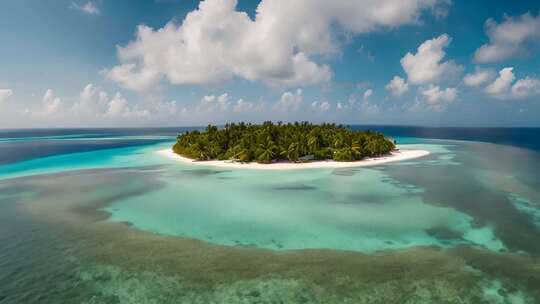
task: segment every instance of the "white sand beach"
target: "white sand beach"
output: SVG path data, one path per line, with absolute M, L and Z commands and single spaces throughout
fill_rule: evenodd
M 209 166 L 232 168 L 250 169 L 271 170 L 313 169 L 314 168 L 338 168 L 359 167 L 374 166 L 392 162 L 414 159 L 428 155 L 431 152 L 424 150 L 401 150 L 393 152 L 389 155 L 375 158 L 368 158 L 363 160 L 350 162 L 337 162 L 332 160 L 318 161 L 312 161 L 300 163 L 284 162 L 279 162 L 268 164 L 261 164 L 254 162 L 246 163 L 214 160 L 208 161 L 196 161 L 192 159 L 181 156 L 173 152 L 171 148 L 158 151 L 158 153 L 169 158 L 194 165 Z

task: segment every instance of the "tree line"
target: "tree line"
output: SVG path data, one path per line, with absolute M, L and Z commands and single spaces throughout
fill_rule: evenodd
M 394 143 L 379 132 L 351 130 L 344 126 L 328 123 L 317 125 L 306 122 L 298 122 L 285 124 L 280 122 L 276 124 L 269 121 L 259 125 L 247 123 L 230 123 L 221 128 L 210 125 L 203 131 L 194 130 L 179 135 L 173 148 L 174 152 L 183 156 L 198 160 L 234 160 L 246 162 L 270 163 L 274 161 L 286 160 L 296 162 L 303 159 L 314 159 L 319 160 L 332 159 L 336 161 L 354 161 L 369 157 L 381 156 L 390 153 L 395 147 Z

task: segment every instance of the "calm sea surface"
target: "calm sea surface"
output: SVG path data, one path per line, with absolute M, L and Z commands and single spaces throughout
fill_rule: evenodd
M 378 130 L 396 139 L 402 149 L 423 149 L 431 152 L 427 157 L 372 167 L 341 169 L 314 169 L 283 171 L 224 169 L 179 163 L 156 153 L 173 145 L 177 133 L 194 128 L 0 130 L 0 303 L 415 303 L 540 303 L 540 128 L 448 128 L 353 126 Z

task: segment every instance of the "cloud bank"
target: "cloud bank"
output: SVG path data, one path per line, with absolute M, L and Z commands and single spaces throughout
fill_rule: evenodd
M 525 99 L 534 96 L 540 95 L 540 80 L 532 77 L 526 77 L 518 80 L 514 83 L 516 77 L 513 72 L 514 68 L 512 67 L 506 67 L 501 70 L 497 78 L 484 89 L 486 93 L 495 98 L 503 100 L 512 99 Z
M 189 13 L 181 23 L 171 22 L 157 30 L 141 24 L 137 29 L 136 39 L 123 47 L 117 47 L 120 64 L 105 72 L 107 77 L 132 90 L 145 91 L 164 80 L 172 84 L 189 84 L 210 85 L 230 80 L 236 77 L 259 82 L 272 87 L 281 87 L 320 84 L 331 80 L 332 72 L 329 66 L 320 62 L 320 55 L 336 54 L 340 49 L 340 44 L 334 37 L 335 29 L 351 34 L 361 34 L 383 29 L 418 23 L 421 12 L 426 9 L 435 7 L 440 1 L 436 0 L 358 0 L 354 1 L 298 0 L 294 1 L 264 0 L 258 5 L 254 21 L 246 13 L 236 10 L 237 0 L 207 0 L 200 3 L 198 9 Z

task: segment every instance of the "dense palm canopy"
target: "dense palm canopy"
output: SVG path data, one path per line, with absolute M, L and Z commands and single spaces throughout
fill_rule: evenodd
M 308 156 L 314 159 L 332 159 L 336 161 L 352 161 L 364 158 L 385 155 L 392 151 L 395 147 L 393 142 L 380 133 L 371 131 L 354 131 L 340 125 L 330 124 L 315 125 L 307 122 L 282 124 L 278 123 L 266 122 L 260 125 L 240 123 L 227 124 L 221 129 L 210 125 L 202 132 L 196 130 L 179 135 L 176 143 L 173 147 L 174 152 L 187 157 L 199 160 L 207 160 L 214 159 L 225 160 L 232 159 L 245 162 L 256 161 L 260 163 L 268 163 L 281 160 L 297 161 L 304 157 Z

